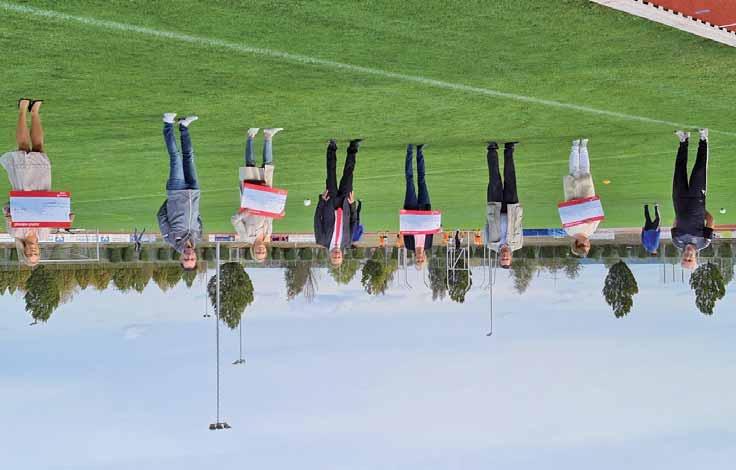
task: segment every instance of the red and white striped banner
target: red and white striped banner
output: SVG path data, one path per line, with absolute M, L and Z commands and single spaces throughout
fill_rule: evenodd
M 267 186 L 248 183 L 244 183 L 242 188 L 241 199 L 241 212 L 246 212 L 250 214 L 279 219 L 285 217 L 285 209 L 288 191 Z
M 559 213 L 563 229 L 597 221 L 601 221 L 605 219 L 602 205 L 598 196 L 593 197 L 569 200 L 558 204 Z
M 400 210 L 400 233 L 404 235 L 423 235 L 433 234 L 441 232 L 441 211 L 436 211 Z
M 16 228 L 71 228 L 71 194 L 67 192 L 39 191 L 11 191 L 9 195 L 10 205 L 11 227 Z

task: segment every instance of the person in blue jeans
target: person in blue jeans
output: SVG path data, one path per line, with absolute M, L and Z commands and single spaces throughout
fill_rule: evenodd
M 416 210 L 427 211 L 431 210 L 431 204 L 425 177 L 425 166 L 423 149 L 425 144 L 418 144 L 416 147 L 417 172 L 418 176 L 418 195 L 414 185 L 413 162 L 413 152 L 414 146 L 408 143 L 406 152 L 405 165 L 406 190 L 403 209 L 408 210 Z M 416 265 L 418 269 L 422 268 L 426 262 L 427 258 L 426 252 L 431 249 L 433 241 L 433 235 L 403 235 L 404 245 L 407 250 L 414 251 Z
M 197 263 L 196 244 L 202 239 L 202 223 L 199 210 L 200 192 L 194 160 L 194 154 L 188 128 L 191 123 L 197 120 L 198 116 L 192 116 L 176 119 L 176 113 L 167 113 L 163 115 L 164 124 L 163 131 L 164 139 L 170 160 L 170 171 L 169 178 L 166 184 L 167 198 L 159 209 L 157 216 L 161 234 L 166 242 L 181 254 L 180 260 L 183 270 L 195 270 Z M 181 140 L 181 153 L 177 147 L 174 128 L 175 120 L 179 125 Z
M 659 205 L 655 204 L 655 218 L 653 221 L 651 218 L 648 204 L 644 204 L 645 225 L 642 229 L 641 237 L 643 246 L 645 247 L 646 251 L 652 255 L 657 255 L 660 243 L 660 222 Z

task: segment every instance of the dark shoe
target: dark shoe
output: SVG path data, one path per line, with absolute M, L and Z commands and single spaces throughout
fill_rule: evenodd
M 495 141 L 488 141 L 487 144 L 487 149 L 498 149 L 499 147 L 497 142 Z
M 328 141 L 328 147 L 337 148 L 337 143 L 335 139 L 334 138 L 329 140 Z
M 519 141 L 511 141 L 509 142 L 505 142 L 504 145 L 505 148 L 512 148 L 512 150 L 515 146 L 515 145 L 519 144 Z
M 358 150 L 360 146 L 360 143 L 364 140 L 361 138 L 357 139 L 354 139 L 350 140 L 350 142 L 349 147 Z
M 29 102 L 28 111 L 32 113 L 32 109 L 36 103 L 42 103 L 45 101 L 43 100 L 33 100 Z
M 423 144 L 416 144 L 416 147 L 418 151 L 424 150 L 422 149 L 428 144 L 421 143 Z

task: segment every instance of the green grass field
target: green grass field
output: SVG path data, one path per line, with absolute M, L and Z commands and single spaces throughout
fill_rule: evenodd
M 54 165 L 54 189 L 73 191 L 77 226 L 125 231 L 135 226 L 157 229 L 155 214 L 164 196 L 168 158 L 161 140 L 161 112 L 197 113 L 201 119 L 191 127 L 202 189 L 202 213 L 206 231 L 231 230 L 229 218 L 237 206 L 237 169 L 242 161 L 245 130 L 250 126 L 287 128 L 275 138 L 276 185 L 290 190 L 287 217 L 275 226 L 276 231 L 310 231 L 313 209 L 302 206 L 303 198 L 315 198 L 324 186 L 324 142 L 332 136 L 341 140 L 340 166 L 348 137 L 365 137 L 356 172 L 355 190 L 364 202 L 363 218 L 368 231 L 398 228 L 397 212 L 403 200 L 403 157 L 406 142 L 427 142 L 428 182 L 434 208 L 443 209 L 445 227 L 479 227 L 483 222 L 487 179 L 484 140 L 518 140 L 517 169 L 526 227 L 558 226 L 556 204 L 561 197 L 570 139 L 589 136 L 593 173 L 608 216 L 605 227 L 640 226 L 642 202 L 658 200 L 663 203 L 665 223 L 671 222 L 671 176 L 677 142 L 673 126 L 490 95 L 470 90 L 440 88 L 419 82 L 240 51 L 229 46 L 180 40 L 10 10 L 0 1 L 0 41 L 3 63 L 0 133 L 3 147 L 14 148 L 15 99 L 25 95 L 47 99 L 43 111 L 48 153 Z M 732 106 L 736 99 L 734 49 L 580 0 L 408 1 L 376 0 L 364 2 L 332 1 L 136 1 L 122 2 L 94 1 L 38 1 L 13 3 L 75 15 L 296 54 L 397 73 L 654 119 L 707 126 L 713 129 L 708 204 L 718 223 L 736 223 L 733 201 L 736 161 Z M 731 209 L 726 217 L 716 214 L 719 207 Z M 3 176 L 0 191 L 10 189 Z

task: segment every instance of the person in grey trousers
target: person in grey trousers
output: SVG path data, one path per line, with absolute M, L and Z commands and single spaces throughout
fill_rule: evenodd
M 180 255 L 180 260 L 183 270 L 195 270 L 197 263 L 196 244 L 201 240 L 203 232 L 199 209 L 200 197 L 200 192 L 194 160 L 194 154 L 188 128 L 191 123 L 197 120 L 198 116 L 189 116 L 177 119 L 175 113 L 164 113 L 163 118 L 164 124 L 163 131 L 164 139 L 170 158 L 170 171 L 169 178 L 166 184 L 167 198 L 162 205 L 157 214 L 161 234 L 165 241 L 175 249 Z M 178 121 L 181 138 L 181 153 L 176 145 L 174 125 Z

